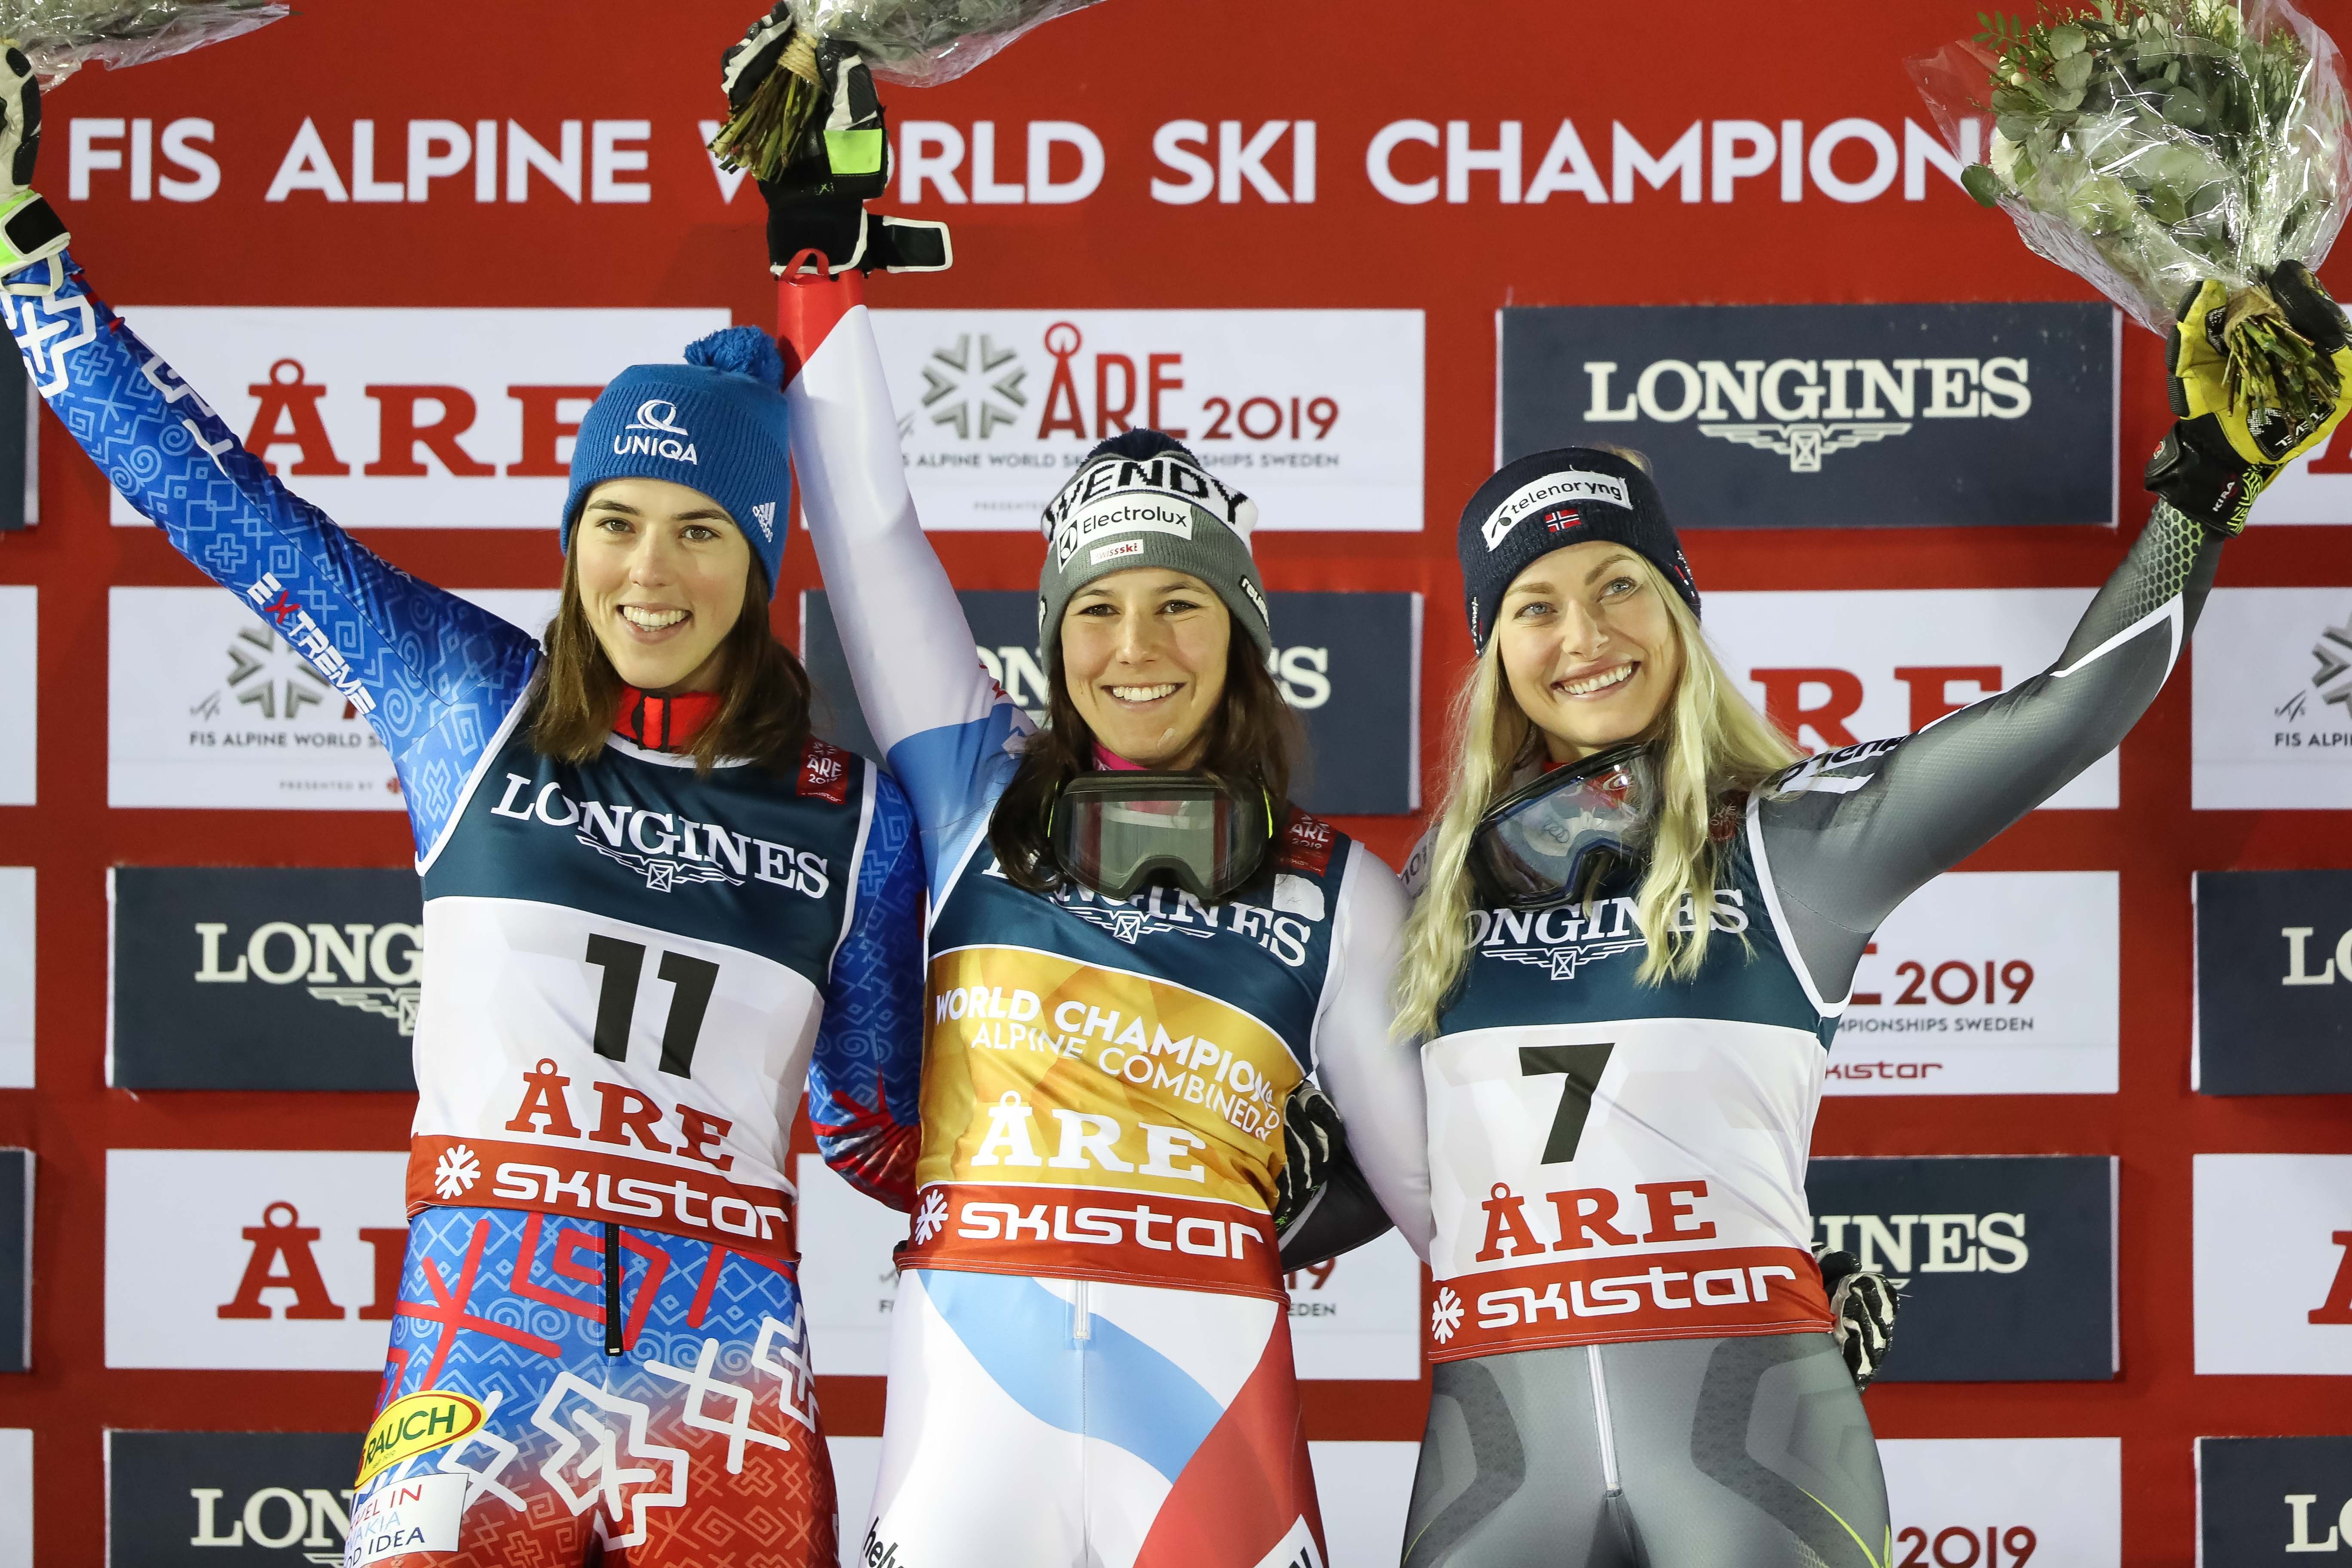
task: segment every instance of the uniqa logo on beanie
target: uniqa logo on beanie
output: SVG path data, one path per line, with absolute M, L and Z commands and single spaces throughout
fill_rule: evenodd
M 614 437 L 613 449 L 614 457 L 648 456 L 700 466 L 692 433 L 678 423 L 677 405 L 667 399 L 647 399 L 638 405 L 635 419 Z

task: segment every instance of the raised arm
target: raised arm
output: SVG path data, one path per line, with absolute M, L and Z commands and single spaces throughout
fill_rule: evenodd
M 825 1010 L 808 1073 L 809 1110 L 821 1153 L 830 1166 L 862 1191 L 900 1211 L 911 1209 L 919 1139 L 919 1091 L 924 987 L 923 919 L 924 883 L 913 815 L 901 790 L 888 778 L 868 769 L 872 796 L 849 929 L 835 954 L 825 990 Z
M 2222 539 L 2160 501 L 2142 533 L 2092 603 L 2054 666 L 2017 686 L 1954 713 L 1909 737 L 1874 742 L 1814 757 L 1759 795 L 1749 822 L 1759 866 L 1802 972 L 1822 1003 L 1840 1004 L 1868 937 L 1903 899 L 1987 843 L 2118 744 L 2157 696 L 2189 636 L 2217 567 Z
M 90 289 L 68 252 L 25 264 L 0 281 L 0 305 L 38 391 L 107 479 L 194 564 L 237 595 L 367 719 L 392 754 L 404 788 L 420 857 L 427 855 L 454 814 L 465 782 L 523 690 L 538 652 L 535 640 L 504 620 L 386 563 L 290 491 L 247 449 L 210 406 Z
M 1393 872 L 1361 845 L 1352 844 L 1334 916 L 1333 954 L 1317 1033 L 1318 1076 L 1346 1123 L 1349 1148 L 1372 1194 L 1417 1254 L 1426 1258 L 1433 1232 L 1424 1087 L 1418 1050 L 1392 1037 L 1390 991 L 1408 903 Z
M 1032 728 L 1024 713 L 989 678 L 947 574 L 923 534 L 905 478 L 898 428 L 856 272 L 784 280 L 780 286 L 781 334 L 790 372 L 793 454 L 803 509 L 859 699 L 876 741 L 913 803 L 935 889 L 985 828 L 989 805 L 1015 765 L 1006 742 Z

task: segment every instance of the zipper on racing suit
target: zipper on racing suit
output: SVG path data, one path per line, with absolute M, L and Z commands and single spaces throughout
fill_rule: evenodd
M 604 1352 L 608 1357 L 621 1357 L 625 1352 L 622 1306 L 622 1252 L 620 1229 L 616 1224 L 608 1221 L 604 1224 Z
M 1622 1548 L 1633 1563 L 1647 1563 L 1629 1502 L 1625 1496 L 1620 1473 L 1601 1343 L 1586 1346 L 1596 1426 L 1596 1436 L 1604 1488 L 1604 1510 L 1618 1530 Z

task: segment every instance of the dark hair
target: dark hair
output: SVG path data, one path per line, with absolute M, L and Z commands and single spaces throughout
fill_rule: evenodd
M 722 758 L 747 760 L 782 776 L 798 770 L 810 731 L 811 683 L 795 654 L 776 640 L 770 626 L 765 577 L 756 555 L 749 566 L 745 599 L 737 621 L 719 647 L 724 660 L 723 700 L 719 711 L 683 750 L 704 775 Z M 579 591 L 574 555 L 567 553 L 559 608 L 542 637 L 543 657 L 530 679 L 524 720 L 534 751 L 559 761 L 583 765 L 600 755 L 612 731 L 625 683 L 593 631 Z
M 1094 736 L 1068 695 L 1058 632 L 1056 627 L 1047 645 L 1048 709 L 1045 726 L 1029 738 L 1013 778 L 993 808 L 988 836 L 1007 879 L 1033 893 L 1050 894 L 1063 885 L 1063 875 L 1050 850 L 1049 822 L 1053 802 L 1066 783 L 1094 767 Z M 1226 782 L 1263 790 L 1285 816 L 1294 761 L 1301 736 L 1298 722 L 1247 634 L 1235 624 L 1230 646 L 1224 691 L 1208 723 L 1200 771 Z

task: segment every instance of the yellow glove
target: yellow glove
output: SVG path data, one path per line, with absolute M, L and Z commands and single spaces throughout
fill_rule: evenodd
M 2287 262 L 2266 279 L 2267 297 L 2249 289 L 2234 300 L 2224 283 L 2209 279 L 2185 297 L 2167 341 L 2168 400 L 2178 418 L 2146 472 L 2146 485 L 2186 514 L 2229 536 L 2242 531 L 2252 503 L 2284 463 L 2325 442 L 2352 407 L 2352 326 L 2315 278 L 2300 262 Z M 2278 337 L 2299 336 L 2315 346 L 2332 375 L 2281 394 L 2249 387 L 2234 397 L 2230 384 L 2228 341 L 2232 334 Z M 2273 405 L 2295 402 L 2298 391 L 2307 406 L 2299 412 Z

